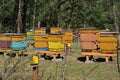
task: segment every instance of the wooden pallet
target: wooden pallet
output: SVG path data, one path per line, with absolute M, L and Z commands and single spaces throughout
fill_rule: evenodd
M 89 61 L 89 56 L 105 56 L 105 60 L 107 64 L 109 61 L 109 57 L 117 56 L 117 54 L 116 53 L 112 54 L 103 53 L 95 52 L 82 52 L 82 54 L 86 56 L 86 61 Z
M 56 56 L 59 54 L 63 54 L 65 52 L 60 52 L 48 51 L 40 50 L 36 50 L 36 53 L 38 53 L 40 58 L 41 54 L 45 53 L 48 54 L 52 54 L 53 55 L 53 59 L 56 59 Z

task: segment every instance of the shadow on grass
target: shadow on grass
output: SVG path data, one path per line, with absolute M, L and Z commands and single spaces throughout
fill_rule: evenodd
M 41 55 L 41 58 L 44 58 L 44 60 L 52 60 L 53 58 L 53 57 L 46 55 Z M 63 56 L 62 58 L 59 54 L 57 57 L 56 55 L 56 59 L 62 59 L 63 61 Z
M 95 62 L 105 62 L 105 58 L 98 58 L 94 59 L 91 55 L 90 60 L 93 60 Z M 85 62 L 86 61 L 86 57 L 79 57 L 76 59 L 82 62 Z M 113 61 L 112 56 L 111 58 L 110 56 L 109 61 Z

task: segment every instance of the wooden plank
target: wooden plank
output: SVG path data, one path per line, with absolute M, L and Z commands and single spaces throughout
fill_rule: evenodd
M 43 53 L 50 54 L 63 54 L 65 52 L 59 52 L 49 51 L 41 50 L 37 50 L 35 51 L 39 54 Z
M 112 54 L 106 54 L 108 53 L 104 54 L 106 53 L 93 52 L 82 52 L 83 55 L 86 55 L 86 61 L 89 61 L 89 57 L 90 55 L 97 56 L 104 56 L 105 58 L 106 63 L 110 62 L 109 61 L 109 57 L 112 56 L 117 56 L 117 54 L 116 53 Z
M 117 56 L 117 54 L 116 53 L 112 54 L 103 53 L 95 52 L 82 52 L 83 55 L 87 55 L 100 56 Z

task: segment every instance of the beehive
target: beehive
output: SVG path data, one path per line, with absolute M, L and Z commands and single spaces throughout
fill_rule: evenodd
M 37 28 L 39 29 L 35 29 L 35 35 L 44 34 L 46 34 L 46 28 Z
M 50 29 L 50 33 L 53 33 L 62 32 L 62 28 L 58 27 L 51 27 Z
M 81 33 L 80 36 L 80 40 L 83 41 L 95 41 L 99 38 L 98 37 L 95 33 Z
M 0 41 L 10 41 L 11 39 L 11 37 L 9 36 L 4 35 L 0 35 Z
M 98 41 L 97 43 L 100 32 L 98 29 L 94 29 L 90 28 L 91 29 L 87 28 L 89 29 L 80 29 L 80 42 L 82 50 L 97 50 L 98 46 L 97 48 L 98 44 Z
M 91 30 L 92 29 L 88 30 L 90 29 L 82 29 L 84 30 L 80 30 L 80 41 L 94 41 L 98 40 L 99 34 L 100 31 L 95 29 Z
M 48 42 L 48 47 L 50 51 L 63 51 L 64 49 L 64 43 L 62 42 Z
M 73 38 L 73 34 L 72 30 L 65 30 L 64 33 L 63 39 L 65 43 L 70 44 L 72 44 Z
M 14 50 L 21 50 L 26 48 L 27 42 L 25 41 L 12 41 L 11 45 L 11 49 Z
M 12 37 L 11 35 L 11 40 L 14 41 L 25 41 L 26 40 L 26 36 L 24 35 L 13 35 Z
M 48 46 L 48 44 L 47 40 L 48 36 L 46 35 L 35 35 L 34 38 L 34 42 L 35 44 L 34 45 L 37 51 L 38 50 L 47 50 Z
M 101 36 L 98 38 L 99 45 L 101 52 L 114 52 L 112 51 L 116 52 L 117 50 L 117 45 L 118 47 L 117 41 L 118 43 L 117 35 L 114 34 L 116 33 L 110 32 L 103 32 L 99 35 Z
M 56 41 L 60 42 L 63 41 L 63 34 L 51 34 L 49 35 L 48 36 L 48 41 L 54 41 L 52 42 Z
M 34 36 L 30 35 L 27 35 L 26 39 L 27 37 L 27 40 L 34 40 Z
M 96 44 L 97 46 L 97 44 L 93 42 L 81 42 L 80 45 L 81 43 L 81 48 L 84 50 L 96 50 L 97 48 Z
M 11 45 L 11 41 L 0 41 L 0 48 L 3 49 L 10 49 Z
M 48 35 L 35 35 L 34 38 L 35 41 L 47 41 L 48 39 Z
M 45 41 L 35 41 L 34 47 L 35 46 L 37 48 L 44 48 L 48 47 L 48 43 Z
M 34 32 L 30 31 L 26 33 L 29 37 L 29 35 L 32 36 L 34 35 Z

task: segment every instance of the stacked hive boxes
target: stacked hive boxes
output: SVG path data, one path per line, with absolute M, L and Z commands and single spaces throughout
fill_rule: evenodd
M 48 47 L 50 51 L 63 51 L 64 49 L 63 35 L 64 34 L 50 34 L 48 37 Z
M 34 43 L 35 41 L 34 47 L 35 45 L 36 50 L 48 50 L 48 48 L 47 37 L 49 36 L 45 35 L 35 35 L 34 38 Z
M 90 51 L 97 50 L 98 46 L 98 42 L 99 30 L 95 29 L 80 29 L 80 40 L 81 44 L 80 42 L 82 50 L 83 51 L 88 51 L 86 50 Z
M 59 51 L 63 51 L 64 49 L 63 36 L 62 32 L 62 28 L 58 27 L 51 27 L 50 30 L 50 34 L 48 36 L 48 45 L 49 51 L 56 51 L 54 52 Z
M 27 43 L 33 43 L 34 41 L 34 31 L 30 31 L 26 33 Z
M 35 46 L 36 50 L 42 50 L 57 51 L 63 51 L 64 47 L 64 44 L 62 40 L 63 34 L 59 34 L 62 30 L 62 28 L 61 28 L 54 27 L 50 28 L 50 33 L 48 34 L 46 34 L 46 28 L 44 28 L 36 29 L 35 32 L 34 38 Z
M 6 34 L 1 34 L 0 37 L 0 48 L 3 49 L 10 49 L 11 45 L 11 40 L 10 36 L 4 35 Z
M 117 50 L 117 46 L 118 46 L 117 42 L 118 42 L 117 36 L 115 32 L 114 33 L 112 32 L 101 32 L 100 37 L 98 39 L 100 51 L 103 53 L 115 53 Z
M 48 50 L 47 36 L 46 33 L 46 28 L 37 28 L 39 29 L 35 29 L 34 42 L 35 44 L 34 45 L 37 51 L 38 50 Z
M 72 30 L 65 30 L 64 33 L 63 39 L 65 43 L 70 44 L 71 46 L 73 39 L 73 34 Z
M 27 44 L 26 39 L 26 35 L 24 34 L 12 34 L 11 37 L 11 41 L 12 41 L 11 45 L 11 49 L 14 50 L 21 50 L 25 49 Z

